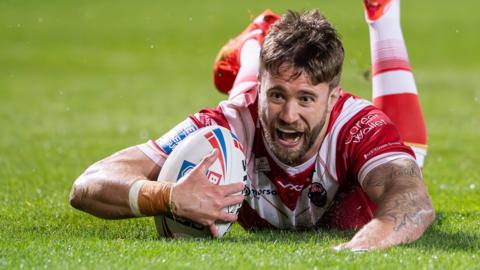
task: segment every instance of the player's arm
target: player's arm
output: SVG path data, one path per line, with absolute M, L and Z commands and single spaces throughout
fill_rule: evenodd
M 154 179 L 161 169 L 136 147 L 129 147 L 93 164 L 82 174 L 77 178 L 73 185 L 70 195 L 70 204 L 76 208 L 102 218 L 113 219 L 126 218 L 135 216 L 131 210 L 129 202 L 129 193 L 130 189 L 134 183 L 140 180 L 145 180 Z M 157 184 L 156 183 L 145 183 L 145 187 Z M 166 189 L 172 188 L 165 184 Z
M 416 162 L 411 159 L 404 158 L 391 161 L 380 166 L 369 172 L 362 183 L 363 189 L 376 204 L 377 208 L 373 219 L 367 224 L 347 243 L 341 244 L 335 249 L 368 250 L 381 248 L 385 248 L 404 243 L 410 243 L 420 238 L 430 224 L 431 225 L 435 218 L 435 214 L 432 203 L 423 180 L 421 172 Z
M 204 225 L 212 225 L 216 220 L 235 221 L 237 216 L 222 211 L 224 207 L 243 202 L 243 196 L 231 194 L 243 191 L 243 184 L 240 183 L 222 186 L 211 185 L 206 177 L 205 172 L 217 158 L 213 153 L 204 158 L 200 163 L 185 176 L 185 180 L 178 184 L 164 182 L 150 181 L 157 178 L 161 168 L 148 157 L 137 147 L 130 147 L 100 161 L 92 165 L 74 182 L 70 196 L 70 204 L 76 208 L 102 218 L 113 219 L 127 218 L 141 215 L 148 216 L 166 214 L 171 204 L 175 215 L 187 218 Z M 131 200 L 135 201 L 133 209 Z

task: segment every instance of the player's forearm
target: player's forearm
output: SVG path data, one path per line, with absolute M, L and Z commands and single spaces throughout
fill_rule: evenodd
M 84 184 L 74 184 L 71 194 L 70 201 L 72 206 L 78 209 L 99 217 L 109 219 L 117 219 L 141 216 L 149 216 L 162 215 L 168 212 L 170 192 L 173 187 L 173 183 L 159 182 L 142 179 L 141 180 L 137 177 L 131 177 L 138 180 L 121 182 L 115 181 L 111 182 L 107 180 L 98 179 L 90 180 L 88 185 Z M 138 185 L 137 191 L 132 197 L 132 190 L 134 185 Z M 132 200 L 136 201 L 136 206 L 132 209 Z M 126 183 L 131 183 L 131 185 L 126 185 Z
M 429 196 L 423 184 L 418 187 L 402 191 L 392 190 L 392 194 L 385 194 L 385 197 L 378 207 L 375 214 L 376 218 L 390 225 L 391 229 L 384 239 L 388 240 L 386 244 L 393 245 L 403 243 L 409 243 L 418 239 L 433 222 L 435 218 L 435 213 Z
M 363 181 L 363 187 L 365 191 L 377 206 L 374 219 L 367 224 L 347 243 L 341 244 L 337 249 L 366 250 L 381 248 L 386 248 L 399 244 L 412 242 L 418 239 L 425 231 L 435 218 L 433 207 L 425 185 L 423 181 L 420 169 L 414 160 L 405 158 L 392 161 L 378 167 L 370 172 Z
M 75 181 L 70 194 L 70 204 L 76 208 L 101 218 L 114 219 L 133 217 L 132 211 L 130 209 L 128 197 L 129 192 L 129 188 L 136 179 L 130 175 L 120 175 L 110 172 L 106 172 L 101 168 L 95 168 L 96 165 L 90 168 Z
M 400 191 L 399 190 L 391 191 L 394 193 L 386 193 L 378 204 L 374 219 L 361 229 L 352 239 L 349 243 L 351 247 L 359 249 L 366 249 L 387 248 L 396 245 L 406 243 L 410 243 L 421 237 L 427 228 L 431 225 L 435 218 L 435 214 L 428 194 L 420 188 Z
M 99 217 L 111 219 L 127 218 L 135 216 L 131 209 L 130 198 L 130 193 L 133 183 L 139 180 L 148 179 L 155 179 L 160 169 L 157 165 L 152 162 L 140 151 L 135 147 L 131 147 L 115 154 L 90 166 L 74 183 L 70 196 L 70 202 L 73 207 Z M 138 192 L 139 198 L 146 200 L 139 200 L 141 206 L 144 206 L 146 214 L 156 213 L 163 209 L 157 209 L 159 205 L 149 203 L 151 199 L 161 197 L 156 193 L 165 193 L 162 188 L 166 186 L 154 181 L 149 181 L 148 185 L 142 185 Z M 158 204 L 164 201 L 158 200 Z

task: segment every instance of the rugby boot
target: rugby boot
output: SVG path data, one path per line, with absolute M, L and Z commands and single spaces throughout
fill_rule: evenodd
M 378 20 L 385 13 L 386 13 L 390 5 L 391 1 L 392 0 L 363 0 L 363 4 L 365 9 L 365 13 L 367 22 L 372 22 Z
M 261 14 L 253 20 L 241 34 L 227 42 L 220 50 L 215 60 L 213 72 L 213 81 L 216 88 L 221 92 L 227 94 L 232 88 L 240 67 L 240 51 L 243 44 L 248 40 L 252 38 L 256 39 L 261 45 L 265 37 L 268 32 L 269 28 L 279 17 L 278 15 L 267 9 Z

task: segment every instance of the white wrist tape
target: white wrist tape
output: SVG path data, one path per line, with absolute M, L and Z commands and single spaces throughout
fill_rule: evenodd
M 135 216 L 143 216 L 140 211 L 138 207 L 138 198 L 139 192 L 144 183 L 149 180 L 138 180 L 131 185 L 129 192 L 129 202 L 130 208 L 132 212 Z

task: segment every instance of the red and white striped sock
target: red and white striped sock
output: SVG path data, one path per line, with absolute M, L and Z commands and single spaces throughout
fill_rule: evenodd
M 369 26 L 371 49 L 373 92 L 373 104 L 388 115 L 398 128 L 403 139 L 407 145 L 410 145 L 415 152 L 418 164 L 423 168 L 423 162 L 427 152 L 427 136 L 425 124 L 422 113 L 415 81 L 412 73 L 404 40 L 400 24 L 400 0 L 392 0 L 385 10 L 383 15 L 376 20 L 372 21 L 367 18 L 367 22 Z

